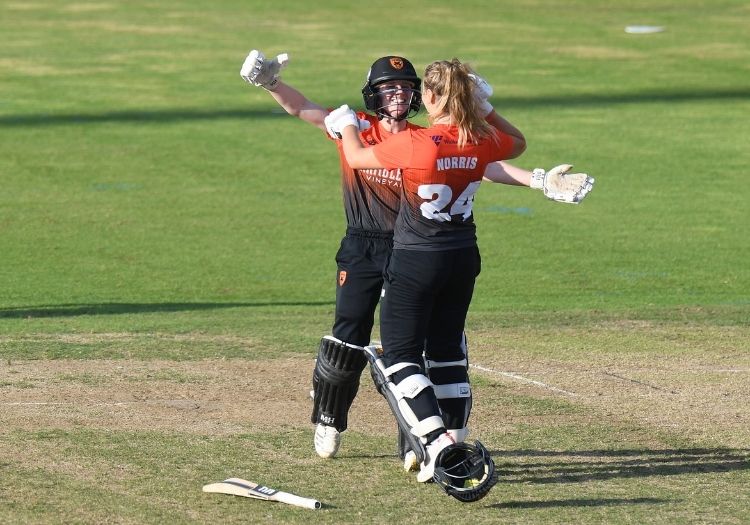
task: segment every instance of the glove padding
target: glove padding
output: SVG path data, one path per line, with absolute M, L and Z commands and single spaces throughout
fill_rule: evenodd
M 491 113 L 494 108 L 488 100 L 493 93 L 493 88 L 485 79 L 475 74 L 469 74 L 468 76 L 474 81 L 474 96 L 481 116 L 485 117 Z
M 258 50 L 252 50 L 246 58 L 241 68 L 240 74 L 243 79 L 254 86 L 261 87 L 272 92 L 276 87 L 280 78 L 280 71 L 286 66 L 289 59 L 288 54 L 280 54 L 269 61 L 262 52 Z
M 542 189 L 546 197 L 557 202 L 576 204 L 580 203 L 592 189 L 595 179 L 584 173 L 567 173 L 573 166 L 565 164 L 557 166 L 546 172 L 542 169 L 534 169 L 530 183 L 530 187 L 536 189 Z
M 344 104 L 327 115 L 324 120 L 327 131 L 331 138 L 338 139 L 342 138 L 341 131 L 348 126 L 355 126 L 358 131 L 362 131 L 370 127 L 370 121 L 359 119 L 356 114 L 348 105 Z

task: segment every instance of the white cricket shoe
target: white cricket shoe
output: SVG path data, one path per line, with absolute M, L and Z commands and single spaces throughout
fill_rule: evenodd
M 426 457 L 424 462 L 422 462 L 420 470 L 417 475 L 417 481 L 421 483 L 427 482 L 433 479 L 435 466 L 435 461 L 439 453 L 444 449 L 451 445 L 456 444 L 453 438 L 448 432 L 441 434 L 441 435 L 426 446 Z
M 317 454 L 322 458 L 331 458 L 335 456 L 339 448 L 341 439 L 340 433 L 335 427 L 329 426 L 319 423 L 316 427 L 314 438 L 314 444 Z
M 403 467 L 406 472 L 414 472 L 419 470 L 419 463 L 417 459 L 416 455 L 413 450 L 410 450 L 405 453 L 404 459 L 404 463 Z

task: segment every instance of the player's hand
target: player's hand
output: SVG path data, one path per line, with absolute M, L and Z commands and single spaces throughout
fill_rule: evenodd
M 270 60 L 259 50 L 252 50 L 246 58 L 241 68 L 240 74 L 243 79 L 254 86 L 261 87 L 270 91 L 274 91 L 280 78 L 280 72 L 287 64 L 289 58 L 286 53 L 281 54 Z
M 342 131 L 345 127 L 352 126 L 356 127 L 359 132 L 369 128 L 370 124 L 368 121 L 359 119 L 356 113 L 345 104 L 334 110 L 325 117 L 324 121 L 327 131 L 332 138 L 337 139 L 341 139 L 341 135 Z
M 493 95 L 493 87 L 483 78 L 475 74 L 469 74 L 469 77 L 474 81 L 474 94 L 481 116 L 485 117 L 491 113 L 493 109 L 493 107 L 488 99 Z
M 536 189 L 542 189 L 545 196 L 550 199 L 559 202 L 577 204 L 581 202 L 592 189 L 595 181 L 595 179 L 584 173 L 568 173 L 572 166 L 565 164 L 557 166 L 546 172 L 542 169 L 534 169 L 531 180 L 530 187 Z

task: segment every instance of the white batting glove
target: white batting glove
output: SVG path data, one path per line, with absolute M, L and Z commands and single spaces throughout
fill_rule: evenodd
M 258 50 L 252 50 L 246 58 L 241 68 L 240 75 L 244 80 L 253 85 L 271 91 L 275 90 L 280 78 L 280 71 L 286 66 L 289 59 L 288 54 L 281 54 L 270 60 L 268 60 L 262 52 Z
M 481 116 L 485 117 L 491 113 L 494 108 L 488 100 L 493 93 L 493 88 L 485 79 L 475 74 L 469 74 L 469 77 L 474 81 L 474 94 Z
M 580 203 L 592 189 L 595 181 L 595 179 L 584 173 L 567 173 L 573 166 L 565 164 L 557 166 L 546 172 L 542 169 L 534 169 L 530 183 L 530 187 L 534 189 L 541 189 L 546 197 L 557 202 L 576 204 Z
M 341 132 L 345 127 L 352 126 L 356 127 L 358 131 L 362 131 L 370 127 L 370 123 L 366 120 L 359 119 L 354 111 L 346 104 L 334 110 L 325 117 L 324 121 L 327 131 L 331 138 L 338 139 L 342 138 Z

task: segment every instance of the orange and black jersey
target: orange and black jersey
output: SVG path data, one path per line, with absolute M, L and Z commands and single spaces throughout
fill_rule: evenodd
M 401 169 L 368 169 L 356 170 L 350 167 L 345 158 L 342 141 L 337 139 L 336 143 L 339 153 L 342 177 L 343 200 L 348 227 L 362 230 L 392 233 L 399 209 L 402 187 Z M 360 139 L 363 145 L 372 146 L 380 143 L 393 135 L 381 129 L 377 117 L 359 111 L 358 118 L 369 121 L 372 127 L 360 133 Z M 420 127 L 407 122 L 407 129 L 420 129 Z
M 446 125 L 436 125 L 429 128 L 412 129 L 402 132 L 375 146 L 373 151 L 382 165 L 391 170 L 401 169 L 403 191 L 400 209 L 394 230 L 394 248 L 431 251 L 462 248 L 476 245 L 476 233 L 472 210 L 475 193 L 478 189 L 488 163 L 509 158 L 513 148 L 513 137 L 494 129 L 494 136 L 475 143 L 466 144 L 462 149 L 458 147 L 458 127 Z

